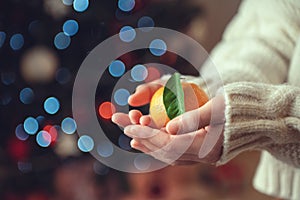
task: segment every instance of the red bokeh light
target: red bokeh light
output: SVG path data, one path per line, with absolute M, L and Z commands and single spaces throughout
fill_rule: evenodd
M 116 111 L 116 109 L 114 105 L 110 102 L 103 102 L 99 107 L 99 114 L 102 118 L 106 119 L 110 119 L 112 116 Z
M 46 125 L 43 129 L 43 130 L 48 132 L 50 136 L 50 138 L 46 137 L 44 139 L 48 141 L 50 139 L 51 141 L 49 142 L 54 143 L 55 143 L 57 139 L 58 135 L 58 132 L 55 126 L 50 125 Z

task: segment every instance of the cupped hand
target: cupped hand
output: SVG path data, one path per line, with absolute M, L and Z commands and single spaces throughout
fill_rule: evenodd
M 124 133 L 128 136 L 132 138 L 131 145 L 132 147 L 150 155 L 157 159 L 170 164 L 191 164 L 201 162 L 210 163 L 214 163 L 218 161 L 221 155 L 223 139 L 224 113 L 224 96 L 217 96 L 200 108 L 187 112 L 180 116 L 170 121 L 165 128 L 159 129 L 153 124 L 149 115 L 143 115 L 139 110 L 131 110 L 128 114 L 122 113 L 117 113 L 113 115 L 112 120 L 115 123 L 124 128 Z

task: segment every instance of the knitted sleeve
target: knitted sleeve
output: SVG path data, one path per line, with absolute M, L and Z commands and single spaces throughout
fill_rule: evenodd
M 209 58 L 212 62 L 208 61 L 202 67 L 200 71 L 200 75 L 205 82 L 208 92 L 217 90 L 210 88 L 214 88 L 216 84 L 219 85 L 242 81 L 257 82 L 275 84 L 280 84 L 285 82 L 288 76 L 290 60 L 294 50 L 296 42 L 300 34 L 300 3 L 296 0 L 262 0 L 258 2 L 251 0 L 243 0 L 237 14 L 229 24 L 226 29 L 221 40 L 212 51 Z M 216 83 L 220 76 L 222 83 Z M 199 84 L 203 87 L 203 82 Z M 215 95 L 213 91 L 211 96 Z
M 276 86 L 272 85 L 246 82 L 239 82 L 226 85 L 224 88 L 225 92 L 225 100 L 226 104 L 225 115 L 226 121 L 224 131 L 224 148 L 222 157 L 220 163 L 227 161 L 243 151 L 251 149 L 256 149 L 267 150 L 277 158 L 289 164 L 300 167 L 300 88 L 287 85 Z

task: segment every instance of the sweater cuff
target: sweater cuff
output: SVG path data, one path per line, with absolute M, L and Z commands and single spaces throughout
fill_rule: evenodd
M 287 110 L 293 98 L 293 94 L 284 87 L 273 86 L 259 83 L 239 82 L 224 86 L 225 98 L 225 116 L 224 137 L 223 150 L 221 158 L 217 164 L 223 164 L 227 162 L 243 151 L 268 149 L 271 145 L 282 143 L 283 145 L 293 140 L 289 133 L 285 118 L 287 114 Z

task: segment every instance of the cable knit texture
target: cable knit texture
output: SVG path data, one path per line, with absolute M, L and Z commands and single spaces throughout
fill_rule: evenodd
M 300 67 L 300 24 L 300 0 L 244 0 L 241 4 L 239 11 L 227 28 L 221 41 L 214 49 L 211 54 L 211 58 L 215 64 L 216 68 L 209 63 L 204 65 L 200 72 L 202 79 L 194 80 L 202 86 L 204 78 L 208 92 L 221 83 L 215 83 L 217 70 L 223 82 L 226 102 L 223 153 L 218 164 L 224 164 L 241 152 L 248 150 L 264 150 L 254 181 L 254 185 L 258 190 L 267 194 L 285 199 L 300 199 Z
M 241 152 L 246 150 L 257 149 L 263 149 L 267 150 L 278 159 L 296 167 L 300 167 L 300 88 L 287 85 L 277 86 L 273 86 L 264 84 L 239 82 L 226 85 L 225 90 L 226 108 L 225 113 L 226 119 L 224 137 L 224 150 L 222 160 L 227 161 Z

